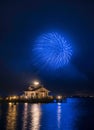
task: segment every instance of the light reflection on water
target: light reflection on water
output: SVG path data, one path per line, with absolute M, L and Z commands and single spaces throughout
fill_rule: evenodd
M 31 130 L 39 130 L 40 129 L 40 125 L 41 113 L 41 108 L 40 104 L 34 104 L 32 105 L 31 106 L 31 115 L 30 113 L 31 117 L 31 121 L 32 121 L 30 125 Z
M 58 103 L 57 114 L 58 126 L 58 128 L 60 128 L 61 118 L 61 113 L 62 115 L 61 110 L 61 103 Z
M 94 100 L 92 101 L 78 99 L 68 99 L 66 103 L 62 103 L 42 104 L 36 104 L 22 103 L 17 105 L 9 104 L 1 104 L 0 111 L 1 111 L 0 122 L 0 130 L 85 130 L 94 130 Z
M 1 103 L 0 105 L 0 123 L 1 121 Z
M 0 105 L 0 118 L 1 116 L 1 103 Z
M 5 122 L 7 122 L 6 126 L 6 130 L 16 130 L 16 126 L 17 116 L 17 105 L 13 105 L 12 103 L 9 103 L 8 108 L 6 120 L 8 120 Z
M 39 130 L 40 129 L 40 125 L 41 113 L 41 105 L 39 104 L 31 104 L 25 103 L 24 105 L 23 118 L 23 126 L 22 130 L 26 130 L 29 125 L 29 129 L 32 130 Z
M 23 123 L 22 130 L 26 130 L 27 129 L 28 117 L 28 103 L 24 103 L 24 107 L 23 116 Z

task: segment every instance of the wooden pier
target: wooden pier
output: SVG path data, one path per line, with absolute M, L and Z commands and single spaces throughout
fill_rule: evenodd
M 14 103 L 61 103 L 66 99 L 64 98 L 59 99 L 55 98 L 51 98 L 53 99 L 47 98 L 43 98 L 45 99 L 10 99 L 12 100 L 8 99 L 7 100 L 5 99 L 0 100 L 1 103 L 11 103 L 9 102 Z

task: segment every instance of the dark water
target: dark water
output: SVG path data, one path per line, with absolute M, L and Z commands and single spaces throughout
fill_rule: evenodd
M 0 104 L 0 130 L 94 130 L 94 99 L 86 99 L 68 98 L 66 102 L 67 103 L 62 103 L 44 104 L 28 104 L 28 103 L 12 105 L 11 103 L 7 104 Z

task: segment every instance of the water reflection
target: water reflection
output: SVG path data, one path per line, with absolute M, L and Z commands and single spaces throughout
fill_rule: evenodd
M 22 130 L 26 130 L 27 129 L 28 117 L 28 103 L 25 103 L 24 105 L 23 118 L 23 126 Z
M 1 112 L 1 103 L 0 106 L 0 122 L 1 122 L 1 115 L 2 117 Z M 0 124 L 1 124 L 1 123 L 0 123 Z
M 41 108 L 39 104 L 31 104 L 25 103 L 24 105 L 23 118 L 23 123 L 22 130 L 26 130 L 28 128 L 31 130 L 39 130 L 40 128 L 40 126 L 41 122 L 40 124 L 41 114 Z
M 61 103 L 58 103 L 57 115 L 57 119 L 58 123 L 57 121 L 58 125 L 58 128 L 60 128 L 61 118 Z
M 62 116 L 63 117 L 62 122 L 63 130 L 78 130 L 78 128 L 77 127 L 80 121 L 79 120 L 82 115 L 80 107 L 81 103 L 80 105 L 79 99 L 73 99 L 75 98 L 71 99 L 72 98 L 68 99 L 67 98 L 67 103 L 63 104 L 62 105 L 62 111 L 63 109 Z
M 31 123 L 30 128 L 33 130 L 39 130 L 40 129 L 40 125 L 41 113 L 41 108 L 40 104 L 34 104 L 32 105 L 31 106 Z
M 8 108 L 6 120 L 8 120 L 5 122 L 7 122 L 6 126 L 6 130 L 16 130 L 16 126 L 17 116 L 17 105 L 13 105 L 12 103 L 9 103 Z
M 0 109 L 1 113 L 0 122 L 0 130 L 83 130 L 85 129 L 94 130 L 93 122 L 94 116 L 94 100 L 92 104 L 92 102 L 85 99 L 84 100 L 86 101 L 82 102 L 82 99 L 77 99 L 71 98 L 73 99 L 67 99 L 67 102 L 65 103 L 42 104 L 38 104 L 22 103 L 17 106 L 18 105 L 8 104 L 8 105 L 5 103 L 1 104 Z
M 1 116 L 1 103 L 0 105 L 0 118 Z

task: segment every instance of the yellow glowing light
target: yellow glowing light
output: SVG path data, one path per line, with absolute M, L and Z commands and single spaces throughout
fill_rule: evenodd
M 6 98 L 6 100 L 10 99 L 9 100 L 15 99 L 14 100 L 18 99 L 18 96 L 14 95 L 15 96 L 10 96 Z
M 11 101 L 10 103 L 9 101 L 9 105 L 12 105 Z
M 57 96 L 57 99 L 62 99 L 62 96 Z
M 12 104 L 14 103 L 9 103 L 7 114 L 6 119 L 6 130 L 15 130 L 17 122 L 17 106 L 15 105 Z
M 18 97 L 14 96 L 13 95 L 13 99 L 16 99 Z
M 40 130 L 40 126 L 41 112 L 41 105 L 37 104 L 33 104 L 32 106 L 31 104 L 31 118 L 32 122 L 31 127 L 32 130 Z
M 34 81 L 33 83 L 35 86 L 39 85 L 39 82 L 38 81 Z

